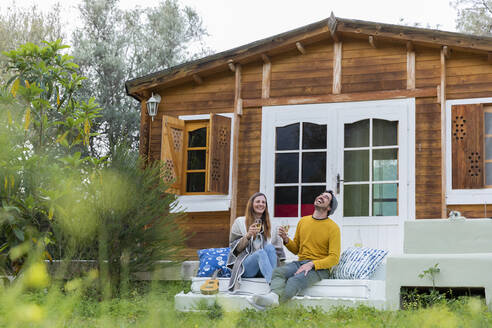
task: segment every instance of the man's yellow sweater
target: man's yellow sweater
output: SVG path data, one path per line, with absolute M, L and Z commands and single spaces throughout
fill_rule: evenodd
M 289 242 L 285 245 L 289 251 L 298 255 L 299 260 L 309 260 L 313 261 L 316 270 L 324 269 L 328 269 L 337 264 L 340 256 L 340 230 L 337 224 L 329 218 L 320 220 L 314 219 L 311 215 L 302 217 L 299 222 L 296 229 L 295 235 L 293 240 L 289 239 Z

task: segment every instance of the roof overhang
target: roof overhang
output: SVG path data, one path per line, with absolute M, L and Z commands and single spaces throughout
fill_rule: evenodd
M 421 28 L 348 19 L 334 17 L 333 12 L 329 18 L 280 34 L 196 60 L 185 63 L 163 70 L 127 81 L 125 86 L 127 94 L 138 100 L 145 99 L 145 91 L 170 87 L 196 79 L 196 75 L 203 77 L 222 71 L 228 70 L 231 63 L 245 64 L 250 62 L 262 60 L 262 56 L 271 56 L 295 48 L 297 42 L 308 44 L 325 39 L 338 40 L 344 37 L 375 37 L 379 39 L 405 43 L 410 42 L 415 45 L 424 45 L 430 47 L 439 47 L 446 46 L 458 50 L 488 54 L 492 54 L 492 37 L 488 37 Z

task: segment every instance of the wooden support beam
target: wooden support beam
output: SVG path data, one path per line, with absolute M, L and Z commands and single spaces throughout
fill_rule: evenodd
M 304 55 L 306 52 L 306 51 L 302 44 L 300 43 L 302 42 L 296 42 L 295 44 L 297 49 L 300 53 Z
M 236 68 L 236 67 L 233 60 L 231 59 L 227 62 L 229 69 L 233 72 L 235 72 Z
M 140 120 L 140 125 L 139 148 L 139 154 L 143 159 L 147 156 L 150 143 L 149 136 L 150 120 L 147 112 L 146 101 L 150 96 L 148 91 L 143 91 L 143 98 L 140 103 L 141 107 Z
M 377 41 L 375 36 L 370 35 L 368 38 L 368 41 L 372 48 L 377 48 Z
M 442 47 L 440 55 L 441 69 L 440 97 L 441 117 L 441 218 L 447 218 L 446 190 L 446 135 L 445 130 L 446 132 L 446 54 L 448 51 L 447 45 Z
M 335 94 L 339 94 L 341 93 L 342 67 L 342 43 L 340 42 L 335 42 L 333 46 L 334 47 L 333 64 L 333 78 L 332 93 Z
M 194 80 L 196 84 L 201 85 L 203 83 L 203 79 L 197 74 L 193 74 L 193 80 Z
M 415 52 L 416 51 L 412 50 L 411 51 L 407 50 L 407 89 L 414 89 L 416 85 L 415 78 L 416 71 L 415 60 Z
M 319 96 L 293 97 L 271 97 L 267 99 L 258 98 L 252 99 L 243 99 L 243 108 L 256 108 L 266 106 L 291 105 L 304 104 L 329 103 L 341 102 L 364 101 L 376 100 L 409 98 L 428 97 L 435 97 L 437 92 L 435 87 L 428 88 L 412 89 L 390 90 L 365 92 L 340 94 L 331 94 Z
M 235 88 L 234 111 L 233 138 L 232 170 L 232 174 L 231 193 L 230 216 L 230 226 L 231 228 L 237 215 L 237 206 L 238 184 L 238 150 L 239 142 L 240 120 L 240 112 L 242 113 L 243 102 L 241 98 L 241 89 L 242 69 L 240 64 L 235 64 Z
M 329 18 L 328 19 L 328 27 L 330 31 L 330 34 L 332 38 L 335 42 L 339 42 L 341 41 L 341 37 L 340 36 L 337 32 L 337 27 L 338 23 L 336 18 L 333 12 L 331 12 L 331 14 Z
M 269 63 L 271 62 L 269 57 L 267 57 L 269 56 L 265 54 L 261 54 L 261 57 L 264 63 Z
M 451 54 L 451 50 L 448 46 L 444 46 L 442 47 L 442 51 L 443 53 L 445 58 L 448 59 L 449 59 Z
M 406 44 L 406 48 L 408 52 L 414 52 L 414 45 L 412 41 L 407 41 Z
M 264 60 L 262 75 L 262 98 L 265 99 L 270 97 L 271 79 L 271 63 L 269 60 L 267 61 Z

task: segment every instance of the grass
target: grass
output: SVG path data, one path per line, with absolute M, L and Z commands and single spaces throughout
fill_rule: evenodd
M 262 312 L 251 310 L 237 312 L 225 313 L 219 305 L 212 306 L 199 313 L 182 313 L 174 311 L 174 295 L 182 290 L 189 291 L 190 282 L 163 282 L 145 283 L 141 282 L 132 284 L 124 297 L 105 300 L 95 292 L 90 284 L 74 290 L 61 283 L 55 284 L 48 288 L 21 288 L 15 285 L 2 290 L 0 294 L 0 327 L 178 327 L 182 328 L 193 327 L 351 327 L 492 327 L 492 316 L 481 299 L 475 298 L 461 298 L 449 301 L 444 300 L 430 307 L 396 311 L 382 311 L 363 306 L 356 308 L 338 307 L 326 312 L 316 308 L 311 309 L 280 307 Z

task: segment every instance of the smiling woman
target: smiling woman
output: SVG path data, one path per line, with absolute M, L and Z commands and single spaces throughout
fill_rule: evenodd
M 258 192 L 250 197 L 246 207 L 245 216 L 237 218 L 232 226 L 229 239 L 230 243 L 230 252 L 228 258 L 227 265 L 232 271 L 229 287 L 230 292 L 234 290 L 238 281 L 243 277 L 247 278 L 260 277 L 264 277 L 268 283 L 271 280 L 273 271 L 277 265 L 279 258 L 286 258 L 283 253 L 282 242 L 277 233 L 277 229 L 272 227 L 265 194 Z

